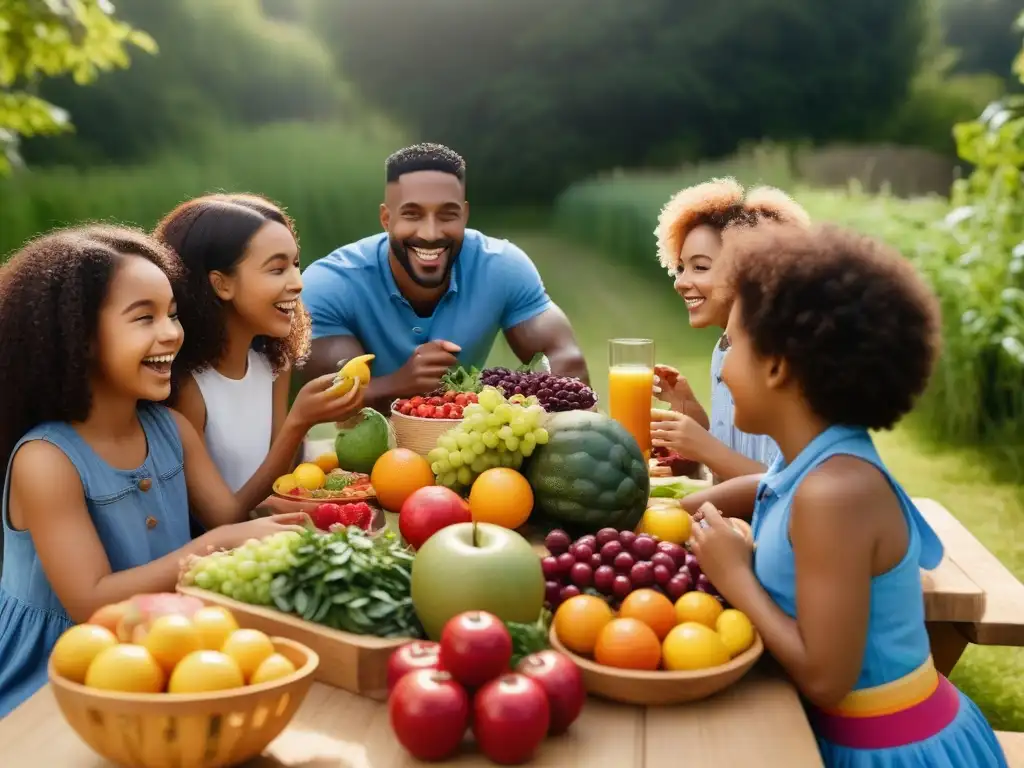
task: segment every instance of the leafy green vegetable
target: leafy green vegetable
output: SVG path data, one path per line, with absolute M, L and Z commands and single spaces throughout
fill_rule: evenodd
M 513 646 L 513 655 L 509 666 L 514 669 L 525 656 L 550 648 L 549 636 L 552 614 L 547 609 L 543 609 L 536 623 L 527 624 L 512 622 L 504 622 L 512 638 Z
M 466 392 L 480 392 L 482 388 L 481 377 L 481 371 L 474 366 L 468 370 L 461 366 L 456 366 L 449 369 L 440 377 L 441 389 L 445 391 Z
M 372 538 L 359 528 L 352 527 L 327 534 L 307 529 L 295 553 L 297 564 L 287 572 L 277 576 L 271 584 L 271 595 L 276 609 L 331 628 L 362 635 L 421 638 L 425 635 L 413 608 L 411 596 L 411 572 L 413 555 L 391 532 Z
M 664 498 L 681 499 L 692 493 L 706 489 L 706 483 L 695 481 L 688 481 L 685 479 L 681 479 L 675 482 L 667 484 L 661 484 L 651 487 L 650 496 L 656 498 Z

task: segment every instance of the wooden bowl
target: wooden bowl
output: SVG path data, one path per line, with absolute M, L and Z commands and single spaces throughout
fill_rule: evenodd
M 178 585 L 177 593 L 197 598 L 205 604 L 226 608 L 235 618 L 240 627 L 260 630 L 268 635 L 287 638 L 301 644 L 316 653 L 322 661 L 314 677 L 316 681 L 368 698 L 384 701 L 387 696 L 387 664 L 392 652 L 413 638 L 386 638 L 348 633 L 303 620 L 297 616 L 280 612 L 273 608 L 246 604 L 210 591 Z
M 651 671 L 629 670 L 605 666 L 571 652 L 561 644 L 553 627 L 550 633 L 550 640 L 554 649 L 569 656 L 581 670 L 587 691 L 595 696 L 623 703 L 648 706 L 670 705 L 696 701 L 707 698 L 736 683 L 754 666 L 763 653 L 764 647 L 760 635 L 755 633 L 754 643 L 749 649 L 723 665 L 703 670 L 691 671 Z
M 319 664 L 319 655 L 303 645 L 280 637 L 272 637 L 275 650 L 288 658 L 298 670 L 288 677 L 262 684 L 205 694 L 135 694 L 98 690 L 74 683 L 56 675 L 51 661 L 48 671 L 52 691 L 65 720 L 91 749 L 113 763 L 132 768 L 160 768 L 173 765 L 182 768 L 218 768 L 236 765 L 256 757 L 280 734 L 292 719 L 308 692 Z

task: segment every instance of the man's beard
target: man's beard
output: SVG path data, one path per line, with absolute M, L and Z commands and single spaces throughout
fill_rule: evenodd
M 421 287 L 426 288 L 436 288 L 445 283 L 449 276 L 461 251 L 462 241 L 446 240 L 429 243 L 411 239 L 403 242 L 392 236 L 388 236 L 390 248 L 395 257 L 411 280 Z M 435 276 L 424 277 L 418 274 L 412 264 L 412 257 L 408 251 L 412 248 L 425 250 L 436 249 L 446 249 L 446 263 L 443 269 Z

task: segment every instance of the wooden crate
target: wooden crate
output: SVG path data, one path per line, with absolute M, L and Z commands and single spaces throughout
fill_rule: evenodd
M 382 701 L 387 698 L 387 665 L 391 652 L 411 639 L 395 639 L 358 635 L 327 628 L 269 608 L 246 604 L 206 590 L 178 585 L 177 590 L 180 594 L 196 597 L 208 605 L 221 606 L 232 613 L 241 627 L 259 630 L 271 636 L 283 637 L 307 646 L 319 655 L 320 663 L 315 676 L 317 681 L 369 698 Z

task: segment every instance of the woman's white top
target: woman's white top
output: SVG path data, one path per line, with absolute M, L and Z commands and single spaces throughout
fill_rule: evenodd
M 211 367 L 193 375 L 205 402 L 206 413 L 205 442 L 212 459 L 222 476 L 233 492 L 241 488 L 253 475 L 266 458 L 270 447 L 272 435 L 274 377 L 269 361 L 260 353 L 250 349 L 245 377 L 238 379 L 227 378 Z
M 711 365 L 711 395 L 710 433 L 732 450 L 760 463 L 766 467 L 770 467 L 780 453 L 777 444 L 767 435 L 756 435 L 743 432 L 734 426 L 734 401 L 726 384 L 722 381 L 721 374 L 727 351 L 721 338 L 714 348 Z

